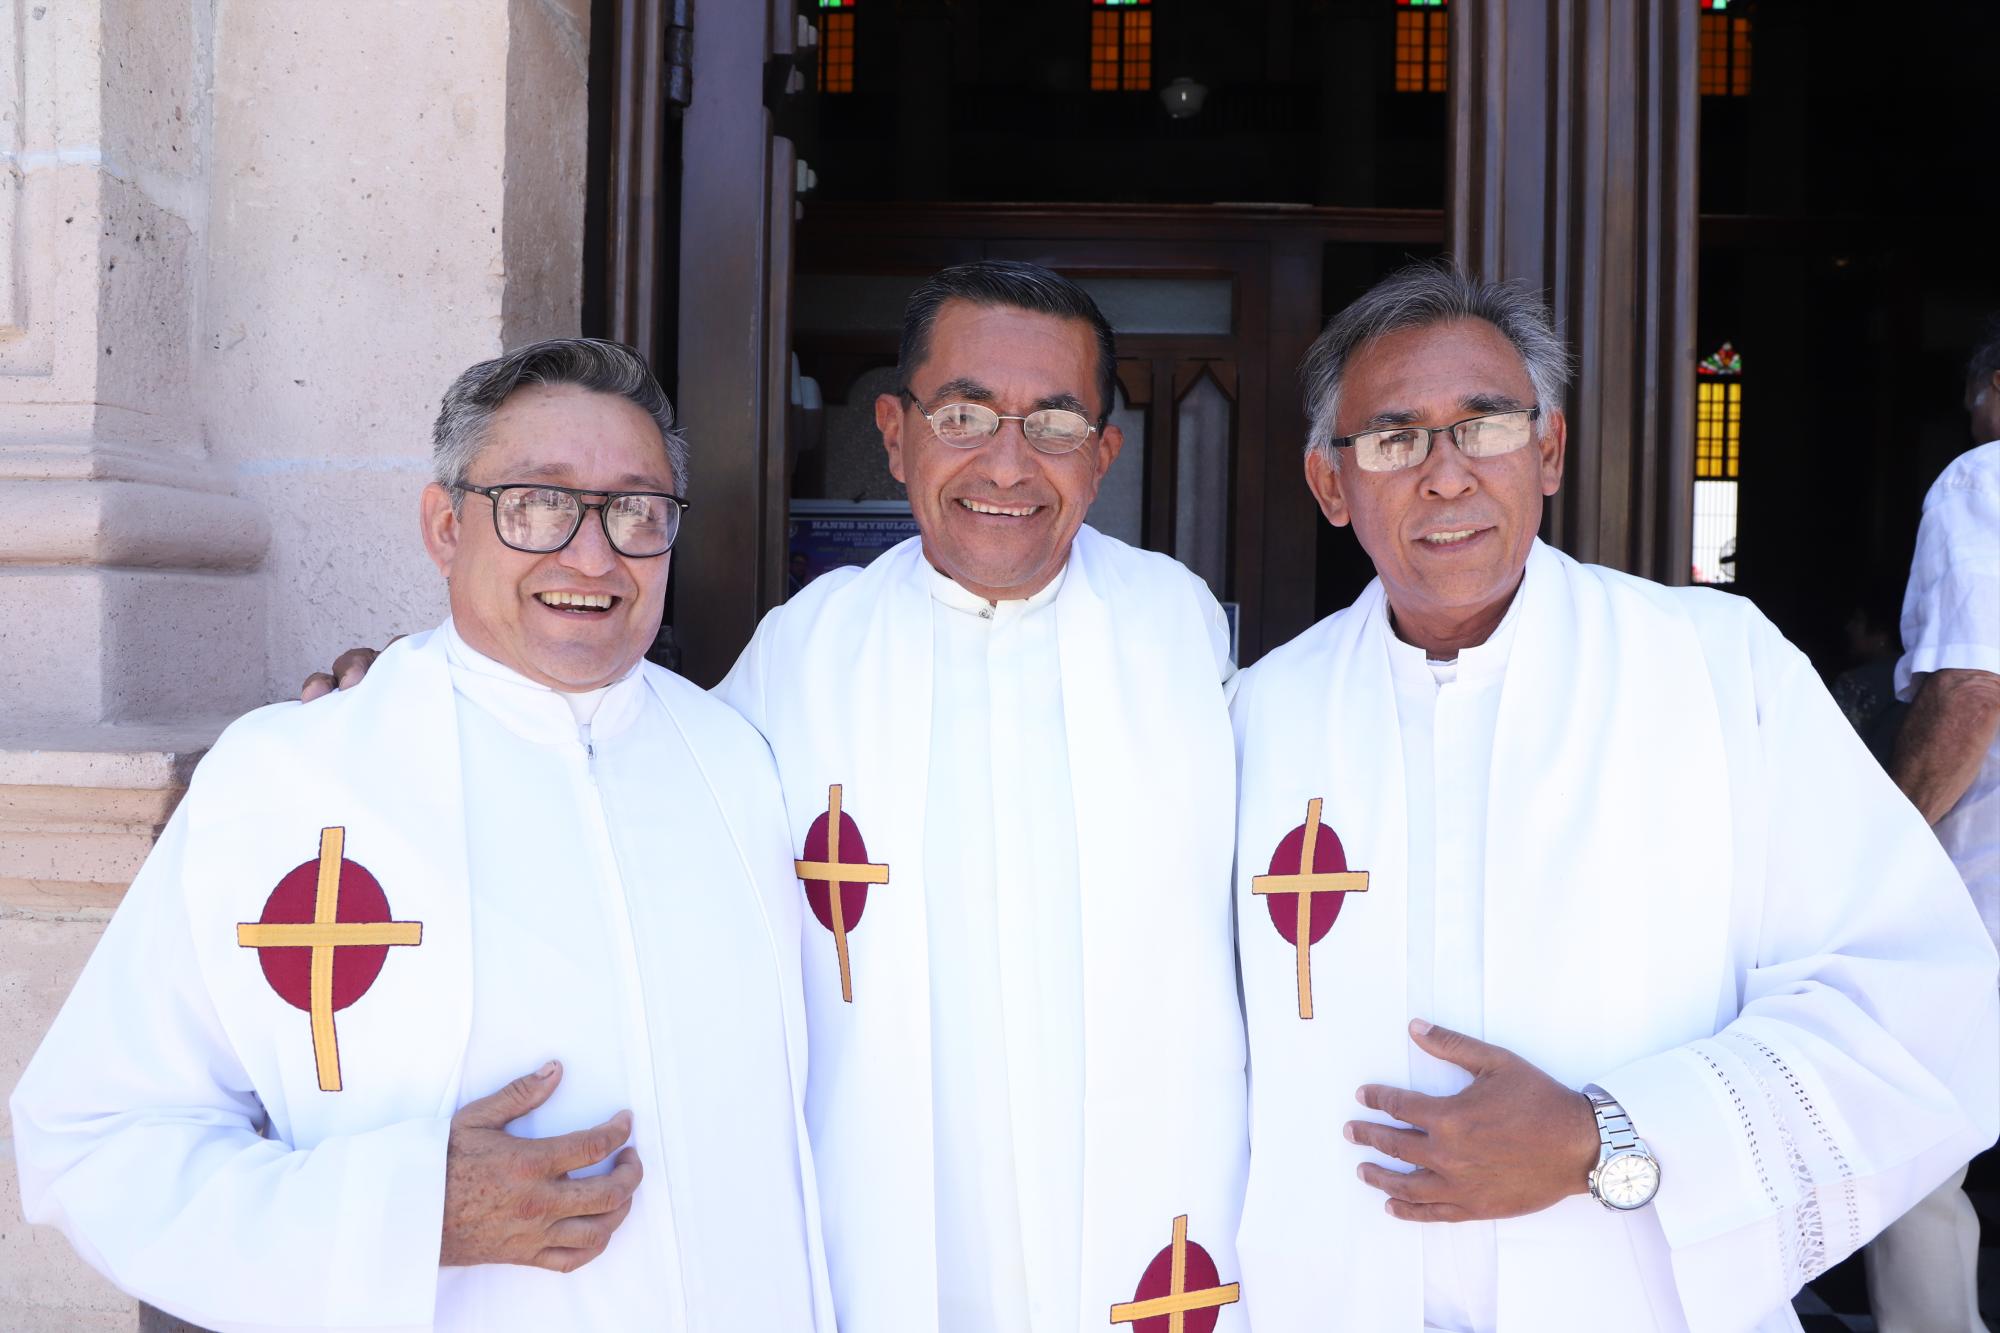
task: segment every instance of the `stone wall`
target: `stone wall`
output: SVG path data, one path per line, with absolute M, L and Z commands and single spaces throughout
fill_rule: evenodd
M 576 332 L 580 309 L 589 0 L 356 0 L 338 5 L 170 0 L 0 0 L 0 514 L 0 925 L 0 1096 L 10 1090 L 206 745 L 231 715 L 281 697 L 340 648 L 427 626 L 443 613 L 443 588 L 418 543 L 415 500 L 427 472 L 428 426 L 442 388 L 464 365 L 531 337 Z M 133 1304 L 78 1262 L 58 1234 L 20 1222 L 8 1121 L 0 1117 L 0 1327 L 15 1330 L 133 1327 Z

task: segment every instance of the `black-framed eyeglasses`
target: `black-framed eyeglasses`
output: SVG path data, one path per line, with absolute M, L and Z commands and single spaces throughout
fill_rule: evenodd
M 910 389 L 903 387 L 898 391 L 924 416 L 938 439 L 952 448 L 976 449 L 997 433 L 1003 421 L 1019 421 L 1025 439 L 1039 452 L 1050 455 L 1064 455 L 1078 450 L 1099 427 L 1081 413 L 1061 408 L 1043 408 L 1024 415 L 1003 415 L 982 404 L 966 402 L 947 403 L 928 411 Z
M 488 498 L 492 505 L 495 531 L 502 544 L 525 553 L 546 554 L 564 549 L 578 533 L 587 511 L 596 510 L 608 544 L 620 555 L 637 559 L 660 557 L 672 548 L 689 501 L 678 495 L 663 492 L 586 490 L 539 484 L 506 484 L 488 487 L 459 483 L 454 489 Z M 585 496 L 602 496 L 602 500 L 585 500 Z
M 1540 406 L 1470 417 L 1441 427 L 1395 426 L 1328 440 L 1333 448 L 1353 447 L 1356 464 L 1365 472 L 1392 472 L 1420 465 L 1428 455 L 1435 435 L 1448 433 L 1459 450 L 1466 458 L 1483 459 L 1505 455 L 1521 448 L 1532 439 Z

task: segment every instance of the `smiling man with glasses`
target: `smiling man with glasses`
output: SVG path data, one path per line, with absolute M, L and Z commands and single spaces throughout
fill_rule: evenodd
M 85 1256 L 128 1292 L 199 1325 L 220 1328 L 833 1329 L 804 1116 L 806 1046 L 800 954 L 802 912 L 778 783 L 764 742 L 725 705 L 641 658 L 660 622 L 689 456 L 658 383 L 628 347 L 573 338 L 536 344 L 469 368 L 448 390 L 434 430 L 435 479 L 420 496 L 423 541 L 449 587 L 450 619 L 381 653 L 363 685 L 307 706 L 279 705 L 242 718 L 214 745 L 17 1090 L 11 1108 L 27 1216 L 62 1226 Z
M 1085 516 L 1123 441 L 1106 417 L 1114 405 L 1115 348 L 1105 318 L 1078 285 L 1035 265 L 992 260 L 946 270 L 921 285 L 906 310 L 897 391 L 874 402 L 891 472 L 906 485 L 920 534 L 867 567 L 826 574 L 769 615 L 719 691 L 765 734 L 779 763 L 807 902 L 806 983 L 814 1069 L 808 1109 L 825 1210 L 829 1263 L 842 1327 L 876 1333 L 1051 1333 L 1195 1319 L 1226 1332 L 1243 1329 L 1233 1245 L 1246 1161 L 1244 1053 L 1227 893 L 1234 794 L 1225 694 L 1232 672 L 1222 611 L 1201 580 L 1165 556 L 1130 548 L 1089 528 Z
M 1745 601 L 1708 590 L 1673 589 L 1569 559 L 1535 536 L 1571 445 L 1561 404 L 1570 360 L 1537 294 L 1420 265 L 1387 278 L 1333 319 L 1306 358 L 1307 484 L 1331 524 L 1351 527 L 1379 576 L 1359 600 L 1243 673 L 1233 706 L 1241 768 L 1237 863 L 1240 960 L 1256 1083 L 1251 1176 L 1239 1242 L 1249 1316 L 1257 1328 L 1401 1332 L 1798 1329 L 1789 1299 L 1991 1141 L 2000 1118 L 1994 952 L 1939 846 L 1848 727 L 1807 660 Z

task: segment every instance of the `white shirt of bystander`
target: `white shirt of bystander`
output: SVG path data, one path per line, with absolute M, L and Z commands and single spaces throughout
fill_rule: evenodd
M 1971 669 L 2000 674 L 2000 439 L 1965 452 L 1941 473 L 1927 494 L 1901 620 L 1904 655 L 1896 665 L 1895 682 L 1898 698 L 1912 699 L 1922 674 L 1951 669 Z M 2000 738 L 1995 739 L 1969 789 L 1935 827 L 1938 836 L 1965 880 L 1990 934 L 2000 944 Z

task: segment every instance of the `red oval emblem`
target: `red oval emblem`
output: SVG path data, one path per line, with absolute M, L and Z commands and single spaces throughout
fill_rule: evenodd
M 1171 1243 L 1157 1254 L 1143 1272 L 1132 1301 L 1113 1305 L 1109 1314 L 1112 1325 L 1129 1325 L 1137 1333 L 1212 1333 L 1219 1320 L 1221 1307 L 1240 1300 L 1240 1283 L 1222 1283 L 1215 1261 L 1202 1246 L 1189 1240 L 1187 1215 L 1174 1218 Z
M 1295 946 L 1299 1018 L 1313 1017 L 1310 946 L 1326 934 L 1337 919 L 1347 893 L 1367 891 L 1368 873 L 1348 871 L 1344 850 L 1335 832 L 1320 822 L 1323 798 L 1313 797 L 1308 802 L 1305 822 L 1282 838 L 1272 857 L 1268 874 L 1252 877 L 1251 892 L 1267 898 L 1267 910 L 1283 940 Z
M 332 1010 L 339 1011 L 351 1006 L 369 990 L 382 971 L 390 946 L 383 944 L 353 944 L 333 949 Z M 354 861 L 341 859 L 336 922 L 343 924 L 379 924 L 392 920 L 385 893 L 372 873 Z M 267 900 L 258 924 L 309 924 L 315 921 L 319 863 L 315 860 L 302 863 L 284 876 Z M 311 1012 L 311 948 L 258 946 L 258 961 L 268 982 L 285 1002 L 302 1011 Z
M 344 858 L 345 827 L 329 826 L 321 830 L 319 857 L 288 872 L 269 896 L 259 921 L 237 923 L 238 946 L 255 949 L 266 980 L 286 1003 L 309 1014 L 315 1060 L 321 1091 L 338 1092 L 343 1086 L 334 1014 L 364 996 L 381 972 L 389 946 L 418 946 L 423 938 L 421 921 L 393 921 L 379 881 L 362 866 Z
M 843 811 L 839 815 L 840 836 L 838 846 L 840 863 L 861 870 L 867 865 L 867 847 L 855 820 Z M 829 865 L 829 815 L 823 812 L 815 819 L 806 836 L 802 861 L 809 865 Z M 841 903 L 845 930 L 852 931 L 859 923 L 865 908 L 869 886 L 867 882 L 841 880 Z M 829 880 L 822 878 L 803 879 L 805 894 L 815 917 L 828 931 L 835 928 L 831 906 Z
M 1269 876 L 1280 879 L 1289 879 L 1302 873 L 1302 853 L 1308 827 L 1302 824 L 1286 835 L 1277 846 L 1269 865 Z M 1316 943 L 1326 935 L 1338 917 L 1347 896 L 1346 892 L 1319 892 L 1312 893 L 1309 911 L 1308 943 Z M 1328 826 L 1319 823 L 1310 872 L 1317 874 L 1345 873 L 1348 869 L 1342 842 Z M 1266 906 L 1273 923 L 1287 943 L 1298 944 L 1298 893 L 1274 891 L 1266 895 Z
M 852 1002 L 853 994 L 848 935 L 858 923 L 866 904 L 867 886 L 889 883 L 889 866 L 869 863 L 858 824 L 842 810 L 842 784 L 831 784 L 828 793 L 828 809 L 809 826 L 801 859 L 795 861 L 795 872 L 802 881 L 813 915 L 834 936 L 843 1001 Z

